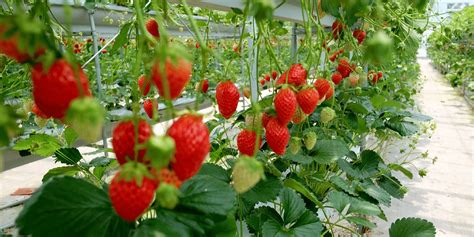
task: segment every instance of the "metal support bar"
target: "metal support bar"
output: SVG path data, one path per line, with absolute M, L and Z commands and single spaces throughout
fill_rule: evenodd
M 95 58 L 94 56 L 95 61 L 96 77 L 98 94 L 97 95 L 98 99 L 101 100 L 102 96 L 102 91 L 101 70 L 100 61 L 98 46 L 98 39 L 96 30 L 95 26 L 94 15 L 94 10 L 89 10 L 88 12 L 90 21 L 91 31 L 93 42 L 93 47 Z M 103 148 L 105 149 L 108 147 L 106 135 L 105 137 L 105 125 L 102 129 L 102 136 Z M 104 153 L 105 157 L 107 157 L 109 152 L 105 151 Z M 112 39 L 111 41 L 108 42 L 112 42 Z
M 291 57 L 294 63 L 296 63 L 298 62 L 297 49 L 297 24 L 295 23 L 292 28 L 291 48 Z
M 253 102 L 257 102 L 258 100 L 258 93 L 257 72 L 257 55 L 258 51 L 257 47 L 254 47 L 254 39 L 255 35 L 254 33 L 256 26 L 255 19 L 252 17 L 253 18 L 249 18 L 251 22 L 249 28 L 249 32 L 251 36 L 249 37 L 248 42 L 249 51 L 250 71 L 250 81 L 251 97 L 251 101 Z

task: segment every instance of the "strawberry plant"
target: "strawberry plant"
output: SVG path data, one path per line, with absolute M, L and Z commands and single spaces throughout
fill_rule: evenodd
M 32 95 L 35 107 L 22 112 L 36 118 L 44 119 L 57 128 L 57 134 L 49 135 L 40 130 L 22 138 L 14 138 L 19 132 L 15 121 L 22 117 L 10 105 L 1 105 L 0 110 L 6 111 L 6 119 L 0 120 L 0 142 L 7 144 L 13 139 L 13 149 L 46 157 L 51 156 L 63 165 L 48 172 L 43 178 L 44 183 L 27 202 L 15 222 L 20 234 L 38 236 L 243 236 L 246 231 L 255 236 L 337 236 L 344 231 L 361 237 L 375 227 L 374 219 L 386 220 L 384 209 L 389 207 L 393 198 L 402 199 L 408 190 L 397 177 L 401 174 L 413 179 L 413 170 L 409 168 L 415 159 L 430 159 L 427 154 L 413 159 L 392 159 L 385 151 L 387 142 L 409 137 L 415 146 L 417 137 L 428 130 L 430 117 L 416 113 L 413 109 L 419 73 L 414 54 L 419 44 L 418 33 L 425 31 L 414 22 L 425 18 L 425 1 L 407 4 L 396 1 L 328 1 L 299 1 L 304 20 L 296 26 L 303 34 L 291 58 L 288 33 L 291 25 L 274 17 L 276 7 L 271 0 L 242 1 L 242 8 L 233 8 L 227 13 L 191 7 L 184 0 L 178 5 L 162 1 L 144 5 L 142 1 L 128 2 L 134 16 L 124 22 L 110 51 L 101 48 L 105 64 L 115 67 L 104 73 L 107 86 L 101 101 L 92 78 L 95 68 L 89 64 L 83 68 L 78 63 L 88 59 L 82 53 L 91 51 L 90 43 L 67 35 L 62 43 L 65 49 L 60 51 L 54 32 L 68 32 L 67 26 L 57 26 L 49 16 L 48 2 L 39 1 L 29 10 L 17 9 L 2 16 L 0 51 L 12 60 L 8 67 L 17 67 L 20 62 L 32 74 L 23 78 L 32 82 Z M 111 141 L 114 158 L 100 156 L 89 161 L 74 145 L 76 140 L 93 141 L 111 112 L 104 113 L 104 108 L 126 108 L 131 114 L 118 119 L 112 133 Z M 429 221 L 413 218 L 404 218 L 392 223 L 389 236 L 434 236 L 435 228 Z M 241 28 L 232 40 L 210 39 L 211 21 L 229 26 L 239 24 Z M 184 17 L 193 38 L 184 39 L 172 36 L 167 27 Z M 207 101 L 212 103 L 212 116 L 200 114 L 199 108 Z M 30 31 L 24 27 L 27 18 L 46 31 Z M 182 98 L 193 98 L 192 104 L 181 110 L 175 103 Z M 321 23 L 325 14 L 332 14 L 337 19 L 329 25 Z M 159 104 L 165 105 L 164 116 L 158 116 Z M 163 132 L 158 134 L 154 126 L 159 122 Z M 194 15 L 207 17 L 205 21 L 197 21 Z M 102 154 L 107 149 L 99 148 L 94 152 Z M 21 42 L 27 39 L 38 39 L 33 42 Z M 421 169 L 417 175 L 426 175 Z

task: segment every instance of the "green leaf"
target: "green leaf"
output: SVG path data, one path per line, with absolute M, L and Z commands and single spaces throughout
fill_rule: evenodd
M 392 176 L 387 177 L 383 176 L 378 182 L 378 185 L 386 191 L 392 196 L 398 199 L 402 199 L 406 193 L 405 189 L 403 189 L 401 184 L 399 180 Z
M 314 161 L 312 157 L 300 154 L 292 155 L 294 154 L 286 153 L 283 157 L 283 159 L 288 160 L 301 164 L 309 164 L 313 162 Z
M 197 175 L 207 175 L 212 177 L 218 180 L 228 183 L 231 181 L 230 176 L 228 172 L 220 166 L 214 164 L 208 163 L 204 163 L 206 164 L 203 164 Z
M 411 179 L 413 178 L 413 174 L 409 170 L 398 164 L 392 163 L 393 164 L 389 164 L 388 166 L 390 169 L 402 172 L 404 175 Z
M 180 189 L 182 194 L 180 200 L 180 206 L 200 211 L 206 214 L 211 214 L 226 215 L 234 206 L 236 198 L 234 190 L 230 187 L 228 183 L 222 181 L 206 175 L 199 175 L 185 182 Z
M 375 175 L 379 172 L 378 169 L 379 163 L 383 162 L 382 158 L 374 151 L 370 150 L 364 150 L 361 154 L 361 159 L 352 164 L 342 159 L 338 160 L 338 164 L 340 168 L 350 176 L 358 178 L 363 179 L 371 177 Z
M 128 39 L 128 34 L 132 25 L 133 22 L 128 22 L 121 27 L 119 34 L 116 38 L 110 51 L 110 53 L 112 53 L 116 51 L 120 48 L 124 46 L 123 45 L 127 43 Z
M 209 231 L 213 236 L 218 237 L 235 237 L 237 232 L 237 223 L 235 217 L 235 215 L 231 215 L 224 220 L 215 224 L 214 228 L 213 229 Z
M 204 215 L 185 213 L 187 212 L 178 212 L 174 210 L 158 209 L 156 218 L 146 220 L 140 224 L 140 225 L 133 235 L 134 237 L 151 236 L 183 237 L 204 236 L 205 234 L 205 227 L 210 227 L 215 223 Z
M 305 204 L 302 198 L 299 196 L 292 190 L 288 188 L 283 188 L 280 194 L 280 198 L 281 204 L 284 210 L 285 210 L 283 214 L 283 220 L 285 224 L 289 224 L 294 222 L 306 211 Z
M 262 232 L 262 228 L 264 224 L 267 220 L 271 219 L 278 223 L 283 224 L 283 221 L 276 210 L 267 206 L 263 206 L 256 209 L 246 218 L 246 222 L 248 226 L 251 233 L 260 233 Z
M 79 172 L 80 170 L 81 169 L 76 166 L 65 166 L 61 167 L 58 167 L 51 169 L 43 176 L 42 181 L 43 183 L 49 180 L 49 179 L 53 177 L 62 175 L 67 176 L 73 176 Z
M 264 237 L 273 237 L 275 236 L 282 237 L 286 236 L 291 237 L 295 236 L 298 237 L 310 237 L 319 236 L 323 228 L 317 217 L 307 209 L 299 219 L 297 223 L 290 227 L 284 225 L 273 219 L 266 221 L 262 227 L 262 233 Z
M 415 134 L 419 131 L 419 127 L 415 124 L 413 122 L 403 121 L 392 121 L 390 120 L 386 122 L 386 126 L 391 129 L 397 132 L 402 136 L 409 136 Z
M 411 114 L 410 118 L 416 120 L 424 122 L 431 121 L 433 118 L 429 116 L 418 113 L 411 112 Z
M 244 14 L 243 13 L 243 11 L 241 9 L 237 8 L 231 7 L 232 12 L 233 12 L 238 15 Z
M 335 17 L 339 16 L 339 7 L 341 6 L 341 2 L 340 1 L 328 0 L 321 0 L 321 7 L 323 11 Z
M 381 212 L 378 206 L 373 204 L 366 201 L 361 200 L 357 198 L 351 197 L 346 194 L 342 192 L 335 191 L 331 191 L 327 196 L 328 200 L 331 204 L 338 212 L 342 213 L 345 208 L 349 205 L 348 213 L 355 213 L 375 216 L 380 214 Z
M 66 142 L 66 143 L 69 147 L 73 145 L 77 140 L 79 136 L 78 135 L 71 127 L 67 127 L 64 131 L 63 135 Z
M 373 106 L 374 107 L 378 109 L 382 107 L 386 100 L 387 99 L 383 96 L 378 94 L 374 96 L 373 95 L 370 100 Z
M 113 209 L 107 193 L 103 190 L 84 180 L 66 176 L 62 177 L 55 177 L 44 183 L 41 187 L 25 204 L 23 209 L 16 220 L 16 224 L 22 236 L 28 234 L 35 236 L 101 236 L 128 236 L 131 228 L 131 224 L 127 223 L 118 216 Z
M 436 229 L 432 223 L 426 220 L 418 218 L 413 218 L 409 217 L 411 218 L 406 218 L 398 219 L 392 224 L 389 230 L 389 236 L 392 237 L 434 237 L 436 234 Z
M 89 165 L 95 167 L 106 166 L 110 164 L 111 163 L 116 160 L 116 159 L 104 157 L 97 157 L 93 159 L 89 162 Z
M 82 156 L 77 148 L 61 148 L 57 150 L 56 150 L 54 154 L 55 154 L 56 161 L 59 162 L 70 165 L 74 165 L 75 164 L 80 160 L 82 159 Z
M 335 161 L 345 156 L 349 151 L 349 150 L 345 143 L 339 140 L 319 140 L 314 148 L 315 154 L 313 158 L 317 163 L 324 164 L 330 164 Z
M 346 106 L 346 108 L 356 113 L 363 114 L 367 114 L 369 112 L 362 104 L 354 103 L 348 103 Z
M 294 190 L 300 193 L 308 199 L 312 201 L 314 203 L 318 205 L 322 205 L 322 204 L 313 193 L 308 190 L 305 186 L 296 180 L 291 178 L 287 178 L 284 182 L 284 184 L 285 186 Z
M 375 224 L 364 218 L 358 217 L 346 217 L 346 220 L 355 224 L 364 226 L 369 228 L 372 229 L 376 227 L 376 224 Z
M 283 186 L 281 181 L 277 178 L 273 176 L 267 176 L 266 178 L 262 180 L 254 187 L 248 191 L 242 194 L 241 197 L 248 202 L 254 204 L 258 202 L 264 202 L 273 200 L 277 197 L 281 190 Z
M 368 183 L 371 181 L 367 181 L 364 183 L 360 185 L 362 186 L 360 186 L 364 192 L 370 196 L 378 201 L 378 202 L 383 204 L 387 206 L 390 206 L 391 201 L 391 197 L 390 194 L 383 189 L 377 186 L 372 183 Z
M 330 178 L 330 182 L 331 182 L 344 191 L 354 196 L 358 196 L 356 193 L 355 187 L 348 183 L 349 182 L 345 180 L 340 177 L 340 176 L 335 175 Z
M 32 153 L 43 157 L 47 157 L 53 155 L 55 151 L 61 147 L 59 140 L 52 136 L 44 134 L 35 134 L 23 140 L 18 141 L 13 147 L 14 150 L 28 150 Z

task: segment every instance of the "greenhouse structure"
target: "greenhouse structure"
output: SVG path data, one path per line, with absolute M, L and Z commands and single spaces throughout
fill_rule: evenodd
M 91 237 L 141 236 L 188 237 L 212 236 L 227 237 L 395 237 L 474 236 L 474 0 L 0 0 L 0 236 Z

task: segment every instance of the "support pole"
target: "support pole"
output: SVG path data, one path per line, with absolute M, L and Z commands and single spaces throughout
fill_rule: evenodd
M 100 101 L 102 98 L 102 90 L 101 73 L 100 58 L 98 54 L 98 41 L 94 18 L 94 10 L 90 10 L 88 11 L 91 29 L 91 33 L 93 41 L 93 45 L 94 55 L 98 55 L 94 58 L 95 62 L 96 73 L 97 91 L 97 97 Z M 105 127 L 107 126 L 104 126 L 102 130 L 102 135 L 103 149 L 107 149 L 108 145 L 107 144 L 107 140 L 105 132 Z M 104 153 L 105 157 L 107 157 L 109 152 L 105 151 Z
M 295 22 L 292 28 L 291 48 L 291 57 L 294 63 L 296 63 L 298 62 L 297 49 L 297 25 Z
M 258 51 L 257 47 L 254 47 L 254 39 L 256 35 L 254 33 L 256 27 L 256 23 L 254 18 L 252 17 L 253 18 L 249 18 L 251 23 L 248 29 L 251 36 L 248 40 L 249 53 L 250 69 L 250 81 L 251 97 L 251 101 L 253 102 L 257 102 L 258 100 L 258 93 L 257 72 L 257 57 Z

